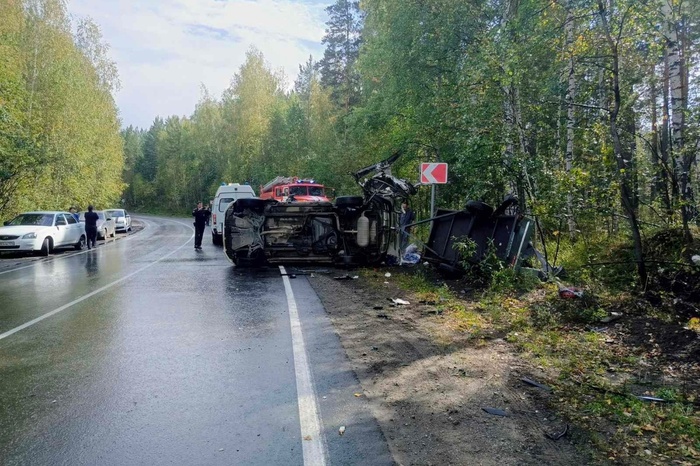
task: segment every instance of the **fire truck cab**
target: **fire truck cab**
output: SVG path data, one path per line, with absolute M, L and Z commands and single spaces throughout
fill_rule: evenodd
M 297 177 L 285 177 L 279 176 L 263 186 L 260 186 L 260 199 L 273 199 L 282 202 L 330 202 L 326 194 L 324 185 L 317 183 L 311 179 L 301 179 Z

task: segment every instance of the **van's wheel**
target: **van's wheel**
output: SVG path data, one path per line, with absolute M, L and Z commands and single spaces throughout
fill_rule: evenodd
M 82 250 L 86 243 L 86 237 L 83 235 L 82 234 L 79 240 L 74 246 L 75 250 Z
M 217 246 L 223 246 L 223 236 L 221 235 L 216 234 L 212 233 L 212 244 L 216 245 Z
M 234 253 L 234 262 L 237 267 L 245 268 L 258 267 L 262 266 L 265 262 L 263 254 L 258 250 L 253 253 L 252 257 L 249 257 L 247 253 Z
M 336 198 L 335 203 L 336 207 L 361 207 L 364 203 L 364 199 L 360 196 L 343 196 Z
M 49 256 L 49 255 L 51 251 L 51 242 L 50 238 L 46 237 L 43 242 L 41 248 L 39 251 L 39 255 L 44 256 Z

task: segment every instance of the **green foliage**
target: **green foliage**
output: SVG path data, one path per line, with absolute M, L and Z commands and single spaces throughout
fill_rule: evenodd
M 7 218 L 21 210 L 38 209 L 67 209 L 70 205 L 106 207 L 118 201 L 124 185 L 122 181 L 123 150 L 116 107 L 111 94 L 118 82 L 115 65 L 106 57 L 107 48 L 96 25 L 88 20 L 79 21 L 76 35 L 71 34 L 70 21 L 63 2 L 58 0 L 40 0 L 26 1 L 4 0 L 0 3 L 3 19 L 0 23 L 0 216 Z
M 516 2 L 380 0 L 352 1 L 338 0 L 330 7 L 324 57 L 316 64 L 311 56 L 301 67 L 293 92 L 286 91 L 284 78 L 253 47 L 220 100 L 205 92 L 193 115 L 164 131 L 164 120 L 157 119 L 148 131 L 138 135 L 141 149 L 125 136 L 128 161 L 124 172 L 128 188 L 123 197 L 136 206 L 187 207 L 192 199 L 209 197 L 220 182 L 248 182 L 256 188 L 278 174 L 314 177 L 342 194 L 357 194 L 357 188 L 348 173 L 401 149 L 404 155 L 393 169 L 395 175 L 416 181 L 419 162 L 441 161 L 450 163 L 450 183 L 438 187 L 437 207 L 462 208 L 468 198 L 498 204 L 508 192 L 521 195 L 526 214 L 537 215 L 547 238 L 555 231 L 573 241 L 562 245 L 563 264 L 574 277 L 626 288 L 636 280 L 632 267 L 611 264 L 591 266 L 591 262 L 629 262 L 634 226 L 629 212 L 638 216 L 642 242 L 654 226 L 677 225 L 682 204 L 670 178 L 675 163 L 668 150 L 671 128 L 664 124 L 663 56 L 667 46 L 661 11 L 653 4 L 628 0 L 604 4 L 602 16 L 597 3 L 530 0 Z M 700 42 L 698 8 L 685 3 L 672 6 L 685 30 L 684 54 L 687 58 L 689 86 L 699 85 L 697 67 Z M 684 132 L 685 151 L 700 139 L 694 92 L 690 93 Z M 423 187 L 412 203 L 420 219 L 428 215 L 430 194 Z M 137 173 L 150 187 L 140 194 L 131 186 Z M 614 132 L 610 117 L 616 95 L 621 101 Z M 617 48 L 611 49 L 603 19 L 614 32 Z M 613 86 L 613 55 L 618 57 L 618 87 Z M 496 267 L 486 274 L 503 274 L 496 282 L 513 281 Z M 699 182 L 695 164 L 690 166 L 690 179 Z M 623 191 L 631 203 L 624 210 L 620 202 Z M 189 187 L 175 189 L 175 180 Z
M 478 246 L 470 237 L 453 238 L 453 247 L 460 258 L 460 264 L 466 272 L 466 280 L 470 285 L 480 287 L 494 293 L 525 292 L 535 288 L 539 283 L 539 279 L 529 274 L 520 273 L 503 263 L 501 259 L 496 256 L 495 247 L 491 244 L 483 256 L 477 256 Z
M 331 91 L 331 97 L 337 106 L 347 112 L 359 102 L 360 77 L 355 67 L 361 45 L 362 19 L 359 1 L 343 0 L 336 0 L 335 3 L 326 8 L 329 18 L 325 35 L 321 42 L 326 46 L 323 57 L 318 64 L 321 76 L 321 83 Z

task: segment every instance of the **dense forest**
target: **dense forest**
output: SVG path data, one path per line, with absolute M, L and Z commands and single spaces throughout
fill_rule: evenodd
M 118 87 L 118 76 L 115 64 L 108 57 L 108 47 L 101 37 L 98 26 L 89 20 L 82 20 L 72 23 L 63 2 L 56 0 L 0 0 L 0 216 L 4 221 L 19 211 L 42 209 L 67 210 L 72 204 L 85 209 L 90 202 L 103 207 L 119 200 L 124 187 L 122 178 L 123 150 L 118 113 L 112 94 Z
M 401 150 L 404 154 L 396 166 L 397 175 L 417 181 L 419 162 L 438 161 L 450 163 L 450 183 L 438 188 L 439 206 L 461 208 L 468 198 L 496 204 L 509 193 L 517 194 L 526 213 L 540 219 L 542 232 L 584 242 L 606 237 L 622 237 L 629 243 L 640 277 L 645 277 L 644 242 L 647 232 L 678 226 L 689 242 L 697 216 L 700 76 L 700 3 L 687 0 L 433 0 L 337 0 L 329 7 L 323 57 L 301 64 L 294 84 L 253 46 L 221 97 L 202 88 L 200 100 L 190 117 L 163 116 L 146 129 L 127 127 L 118 141 L 116 113 L 111 95 L 119 81 L 96 25 L 83 20 L 73 35 L 60 0 L 1 0 L 3 16 L 0 26 L 0 152 L 0 207 L 3 215 L 31 207 L 59 207 L 94 199 L 98 204 L 122 198 L 127 206 L 141 211 L 186 212 L 197 200 L 210 198 L 220 182 L 247 182 L 255 187 L 280 174 L 315 178 L 344 195 L 356 190 L 349 173 Z M 429 192 L 425 187 L 414 201 L 419 216 L 428 216 Z

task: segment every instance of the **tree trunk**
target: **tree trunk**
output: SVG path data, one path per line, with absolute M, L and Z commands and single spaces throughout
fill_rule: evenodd
M 618 127 L 618 119 L 621 107 L 619 56 L 618 45 L 612 37 L 605 7 L 602 0 L 598 0 L 598 8 L 605 35 L 610 51 L 612 62 L 612 82 L 613 104 L 609 115 L 610 130 L 615 158 L 620 178 L 620 193 L 621 203 L 628 220 L 632 234 L 639 281 L 643 287 L 647 281 L 647 275 L 641 234 L 633 201 L 633 194 L 630 187 L 630 164 L 625 158 Z
M 510 190 L 517 195 L 521 211 L 526 209 L 526 192 L 525 183 L 529 182 L 525 164 L 520 162 L 516 156 L 516 137 L 518 139 L 523 155 L 527 155 L 527 140 L 522 127 L 519 102 L 519 92 L 516 84 L 511 76 L 506 85 L 502 86 L 504 97 L 504 114 L 506 137 L 504 155 L 504 161 L 507 167 L 511 167 L 511 173 L 515 176 Z M 508 0 L 505 6 L 506 10 L 504 16 L 504 28 L 508 28 L 508 24 L 518 12 L 519 0 Z M 511 41 L 515 40 L 511 33 L 508 37 Z M 534 194 L 531 188 L 530 195 Z
M 575 65 L 573 50 L 574 34 L 574 22 L 571 4 L 567 4 L 566 33 L 566 38 L 567 52 L 569 56 L 568 65 L 568 81 L 566 98 L 567 114 L 566 127 L 567 129 L 565 159 L 565 169 L 570 181 L 573 167 L 574 151 L 574 132 L 575 120 L 574 103 L 576 92 Z M 576 226 L 573 203 L 573 194 L 570 187 L 566 201 L 567 219 L 569 234 L 571 240 L 576 240 Z
M 664 22 L 669 72 L 671 119 L 671 149 L 674 165 L 673 178 L 675 187 L 674 192 L 678 194 L 674 204 L 680 205 L 681 217 L 683 225 L 684 237 L 689 242 L 693 240 L 689 228 L 689 222 L 693 206 L 692 193 L 690 187 L 689 178 L 690 163 L 688 163 L 689 156 L 685 153 L 684 146 L 685 114 L 687 107 L 684 73 L 684 68 L 682 58 L 682 47 L 677 28 L 681 26 L 675 17 L 674 12 L 668 0 L 661 0 L 661 10 L 664 17 Z
M 670 158 L 670 107 L 669 103 L 670 99 L 669 94 L 669 63 L 667 50 L 664 50 L 664 61 L 663 90 L 662 95 L 663 97 L 662 122 L 660 148 L 660 161 L 663 172 L 663 198 L 667 213 L 669 218 L 673 216 L 672 201 L 675 191 L 675 183 L 670 183 L 671 188 L 669 188 L 669 181 L 672 177 L 672 173 L 669 162 Z
M 650 160 L 652 168 L 653 177 L 653 181 L 650 188 L 650 199 L 653 203 L 663 194 L 662 180 L 665 175 L 663 169 L 660 165 L 659 151 L 660 151 L 658 124 L 657 93 L 658 93 L 656 78 L 656 65 L 650 66 L 650 111 L 651 123 L 650 146 Z

